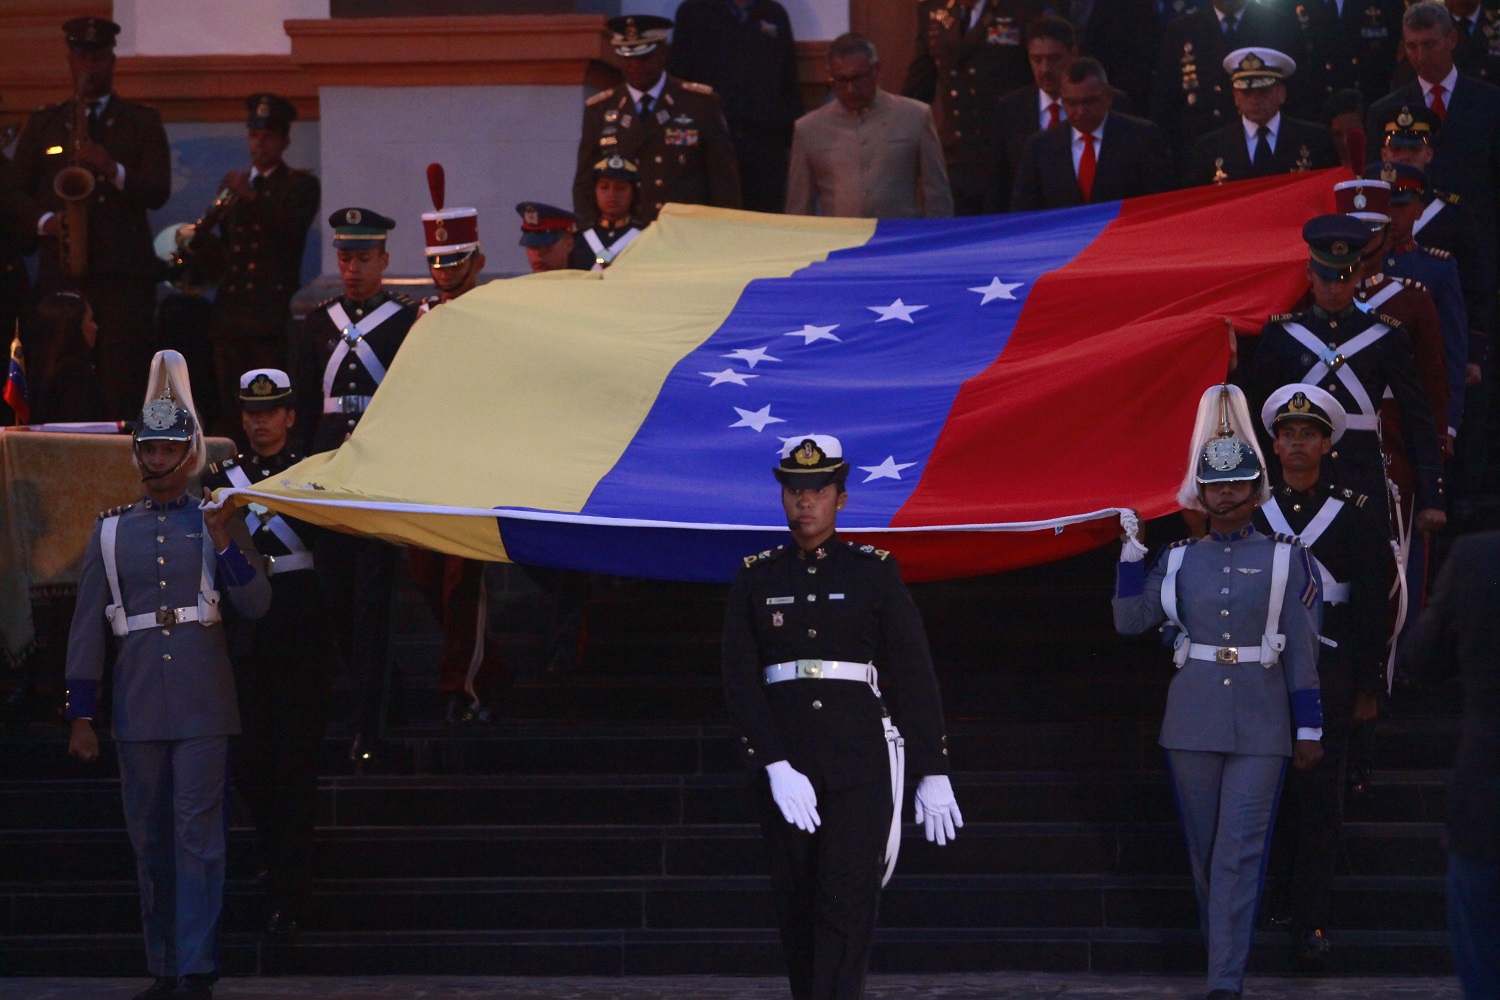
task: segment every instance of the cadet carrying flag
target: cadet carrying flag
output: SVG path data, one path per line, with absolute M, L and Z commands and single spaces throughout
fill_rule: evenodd
M 10 346 L 8 372 L 3 394 L 3 398 L 14 414 L 14 421 L 16 425 L 30 424 L 29 394 L 26 378 L 24 354 L 17 323 L 17 328 Z
M 1171 512 L 1198 397 L 1225 374 L 1230 344 L 1226 323 L 1251 332 L 1305 291 L 1302 222 L 1328 208 L 1333 180 L 1327 172 L 1257 180 L 1048 213 L 962 219 L 875 221 L 773 216 L 673 205 L 607 271 L 557 272 L 493 282 L 434 310 L 416 324 L 353 437 L 337 451 L 311 458 L 237 497 L 320 523 L 463 555 L 634 576 L 687 580 L 728 580 L 746 555 L 785 540 L 786 529 L 772 472 L 784 439 L 815 432 L 839 436 L 852 467 L 841 534 L 895 552 L 910 580 L 968 576 L 1057 558 L 1101 544 L 1119 533 L 1119 509 L 1133 507 L 1149 518 Z

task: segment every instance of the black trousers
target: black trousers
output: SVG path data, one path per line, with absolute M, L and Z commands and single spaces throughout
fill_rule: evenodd
M 328 720 L 334 649 L 317 579 L 311 570 L 272 577 L 273 598 L 269 613 L 254 624 L 254 635 L 248 655 L 234 657 L 242 732 L 235 745 L 232 770 L 235 785 L 251 811 L 269 878 L 269 908 L 304 915 L 310 886 L 312 840 L 317 816 L 318 749 Z
M 152 358 L 157 348 L 155 282 L 149 278 L 91 276 L 85 279 L 84 293 L 92 306 L 98 326 L 94 351 L 96 368 L 104 394 L 107 419 L 136 420 L 141 412 Z
M 356 732 L 371 738 L 379 733 L 384 716 L 389 660 L 391 607 L 397 570 L 402 560 L 402 549 L 380 540 L 329 531 L 319 535 L 315 550 L 316 571 L 336 642 L 344 660 L 357 701 L 353 722 Z
M 814 781 L 821 826 L 811 835 L 787 822 L 771 796 L 768 779 L 762 774 L 755 784 L 762 826 L 769 855 L 773 894 L 794 1000 L 858 1000 L 863 994 L 878 908 L 885 845 L 889 831 L 892 803 L 889 778 L 832 791 Z

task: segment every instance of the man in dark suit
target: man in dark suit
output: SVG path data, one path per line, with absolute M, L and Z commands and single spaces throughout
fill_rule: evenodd
M 1099 59 L 1117 88 L 1129 94 L 1133 109 L 1148 107 L 1152 67 L 1140 57 L 1156 49 L 1157 0 L 1073 0 L 1063 9 L 1077 32 L 1081 54 Z
M 1494 246 L 1497 230 L 1497 191 L 1500 187 L 1500 88 L 1460 74 L 1453 60 L 1458 39 L 1449 10 L 1437 0 L 1424 0 L 1407 9 L 1403 19 L 1403 42 L 1407 59 L 1418 76 L 1371 107 L 1367 119 L 1367 135 L 1382 136 L 1384 123 L 1394 120 L 1401 108 L 1421 105 L 1432 110 L 1442 121 L 1442 131 L 1433 142 L 1434 156 L 1428 172 L 1435 186 L 1459 194 L 1473 206 L 1482 237 Z
M 1194 146 L 1184 174 L 1184 186 L 1191 186 L 1339 166 L 1339 156 L 1330 131 L 1324 126 L 1283 115 L 1287 91 L 1286 79 L 1296 71 L 1296 64 L 1288 55 L 1272 49 L 1248 48 L 1229 53 L 1222 66 L 1229 75 L 1238 119 L 1201 137 Z
M 1060 97 L 1068 119 L 1065 124 L 1042 131 L 1027 140 L 1016 173 L 1011 200 L 1012 211 L 1028 211 L 1112 201 L 1171 189 L 1170 175 L 1161 130 L 1152 122 L 1110 112 L 1114 95 L 1102 65 L 1087 57 L 1076 60 L 1064 76 Z
M 1396 66 L 1401 34 L 1402 0 L 1321 0 L 1294 4 L 1281 0 L 1286 8 L 1294 8 L 1311 53 L 1311 61 L 1302 66 L 1306 82 L 1315 89 L 1320 100 L 1340 90 L 1353 89 L 1359 91 L 1368 106 L 1388 93 Z
M 1458 974 L 1466 997 L 1494 997 L 1500 989 L 1500 532 L 1492 531 L 1457 539 L 1439 575 L 1426 608 L 1401 645 L 1401 662 L 1408 673 L 1433 680 L 1459 674 L 1464 688 L 1464 721 L 1449 799 L 1448 832 L 1448 921 Z
M 16 147 L 13 174 L 14 187 L 32 202 L 34 230 L 41 242 L 38 264 L 39 291 L 82 290 L 92 306 L 99 326 L 94 357 L 111 419 L 134 418 L 154 351 L 155 283 L 161 267 L 154 253 L 147 212 L 165 205 L 171 190 L 170 149 L 158 112 L 113 94 L 114 45 L 120 26 L 102 18 L 80 17 L 64 24 L 75 97 L 31 114 Z M 83 168 L 93 179 L 92 190 L 72 213 L 54 190 L 54 178 L 70 164 Z M 64 266 L 64 218 L 82 214 L 88 252 L 82 269 Z M 79 100 L 87 104 L 87 135 L 73 135 Z
M 1230 82 L 1221 62 L 1231 51 L 1245 47 L 1263 47 L 1286 53 L 1295 61 L 1306 62 L 1304 35 L 1295 18 L 1279 9 L 1246 0 L 1217 0 L 1171 22 L 1163 32 L 1153 84 L 1150 118 L 1160 125 L 1179 158 L 1204 134 L 1233 120 L 1234 111 Z M 1311 94 L 1303 95 L 1301 82 L 1290 93 L 1290 110 L 1305 115 L 1313 114 Z

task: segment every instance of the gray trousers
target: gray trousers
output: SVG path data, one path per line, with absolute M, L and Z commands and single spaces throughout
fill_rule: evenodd
M 1279 755 L 1243 755 L 1167 749 L 1167 756 L 1188 850 L 1208 959 L 1208 988 L 1241 991 L 1253 935 L 1275 809 L 1287 760 Z
M 225 879 L 225 796 L 228 737 L 212 736 L 170 741 L 117 742 L 125 820 L 136 862 L 149 973 L 160 978 L 215 973 L 218 965 L 217 938 Z

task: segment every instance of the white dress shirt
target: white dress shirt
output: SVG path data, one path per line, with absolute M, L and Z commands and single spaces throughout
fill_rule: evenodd
M 635 108 L 639 111 L 642 97 L 648 93 L 652 99 L 652 114 L 661 108 L 661 97 L 667 77 L 664 72 L 662 75 L 649 91 L 640 91 L 626 83 L 627 90 Z
M 1076 128 L 1072 128 L 1072 161 L 1075 173 L 1077 175 L 1085 147 L 1084 134 Z M 1093 133 L 1096 168 L 1101 154 L 1103 132 L 1108 115 Z
M 1258 131 L 1260 127 L 1250 120 L 1242 116 L 1242 125 L 1245 132 L 1248 156 L 1253 160 L 1258 140 Z M 1266 125 L 1269 130 L 1268 143 L 1272 153 L 1276 151 L 1281 115 L 1279 111 Z
M 1067 117 L 1065 110 L 1060 103 L 1060 99 L 1049 96 L 1046 92 L 1038 88 L 1038 125 L 1041 130 L 1050 127 L 1051 119 L 1049 107 L 1056 104 L 1060 121 L 1066 121 Z

